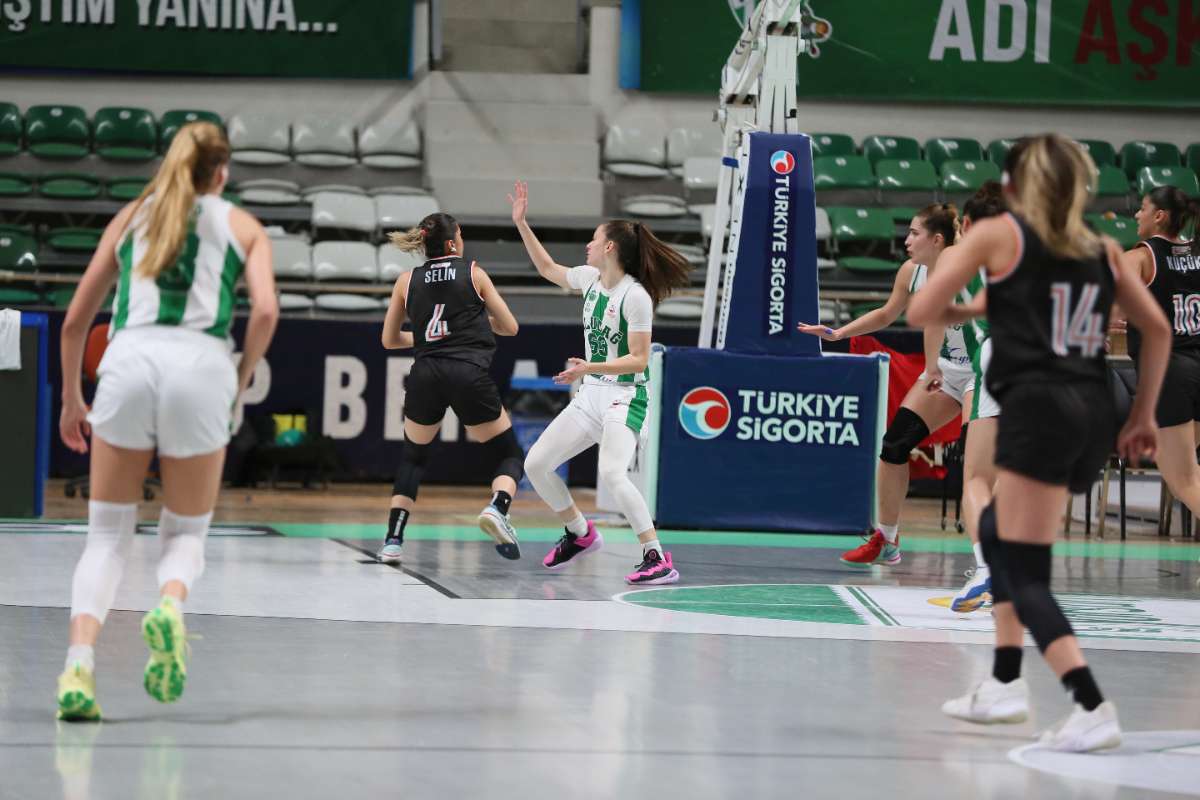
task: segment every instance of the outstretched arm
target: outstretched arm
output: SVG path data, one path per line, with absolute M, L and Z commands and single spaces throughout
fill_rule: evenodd
M 527 182 L 517 181 L 514 186 L 514 193 L 507 196 L 512 208 L 512 220 L 516 225 L 528 254 L 540 275 L 549 281 L 565 289 L 571 289 L 567 279 L 568 268 L 555 262 L 534 233 L 526 220 L 526 214 L 528 206 L 528 191 Z

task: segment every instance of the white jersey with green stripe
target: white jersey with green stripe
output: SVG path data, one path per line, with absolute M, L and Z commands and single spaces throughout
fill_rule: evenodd
M 982 342 L 988 337 L 986 321 L 974 320 L 964 323 L 946 326 L 940 356 L 954 363 L 969 367 Z M 966 287 L 960 290 L 955 299 L 956 304 L 968 304 L 986 284 L 982 274 L 977 274 Z M 927 282 L 928 271 L 926 265 L 919 264 L 915 267 L 909 286 L 910 294 L 917 293 Z
M 647 292 L 638 281 L 627 274 L 611 289 L 604 288 L 600 281 L 600 271 L 594 267 L 585 265 L 570 269 L 567 274 L 568 284 L 583 293 L 584 301 L 583 313 L 585 360 L 592 362 L 610 362 L 629 354 L 628 335 L 634 332 L 648 332 L 652 331 L 653 305 Z M 648 368 L 642 372 L 619 375 L 585 375 L 584 383 L 615 384 L 642 384 L 648 379 Z
M 244 269 L 245 253 L 233 233 L 229 221 L 232 204 L 216 195 L 202 195 L 197 200 L 189 221 L 188 231 L 176 262 L 154 279 L 139 276 L 136 268 L 149 246 L 145 230 L 145 221 L 153 196 L 147 199 L 117 247 L 119 274 L 109 336 L 122 329 L 148 325 L 166 325 L 195 330 L 223 338 L 228 337 L 235 299 L 235 286 Z

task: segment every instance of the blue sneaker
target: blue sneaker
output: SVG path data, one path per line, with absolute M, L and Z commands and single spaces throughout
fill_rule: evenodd
M 376 556 L 381 563 L 390 564 L 399 564 L 402 560 L 402 541 L 398 538 L 387 538 L 384 545 L 378 552 Z
M 976 611 L 991 603 L 991 587 L 990 570 L 984 566 L 967 571 L 968 579 L 966 583 L 957 595 L 953 597 L 950 607 L 953 612 L 962 613 L 968 613 Z

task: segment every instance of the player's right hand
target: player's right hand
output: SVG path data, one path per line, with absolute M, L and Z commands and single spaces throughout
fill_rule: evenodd
M 528 187 L 525 181 L 517 180 L 514 185 L 514 193 L 506 196 L 512 207 L 512 220 L 515 224 L 519 224 L 525 220 L 528 206 Z
M 64 444 L 71 450 L 78 453 L 88 453 L 88 446 L 86 437 L 91 435 L 90 425 L 87 421 L 88 407 L 81 396 L 64 401 L 60 417 L 60 435 Z
M 818 324 L 817 325 L 802 323 L 797 323 L 797 331 L 807 334 L 817 336 L 826 341 L 840 341 L 843 337 L 840 330 L 836 330 L 827 326 Z

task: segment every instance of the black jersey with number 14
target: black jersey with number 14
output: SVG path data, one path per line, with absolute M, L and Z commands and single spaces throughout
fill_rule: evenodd
M 1061 258 L 1050 251 L 1025 221 L 1012 213 L 1005 215 L 1019 233 L 1020 249 L 1016 264 L 1009 272 L 989 278 L 987 311 L 994 351 L 986 376 L 988 389 L 1001 401 L 1005 390 L 1017 384 L 1092 381 L 1106 381 L 1105 345 L 1110 311 L 1114 301 L 1116 276 L 1103 248 L 1094 256 L 1081 259 Z
M 485 369 L 489 368 L 496 346 L 485 305 L 472 280 L 473 263 L 465 262 L 460 256 L 431 259 L 412 271 L 406 299 L 406 309 L 413 326 L 415 358 L 431 357 L 450 358 L 475 364 Z

